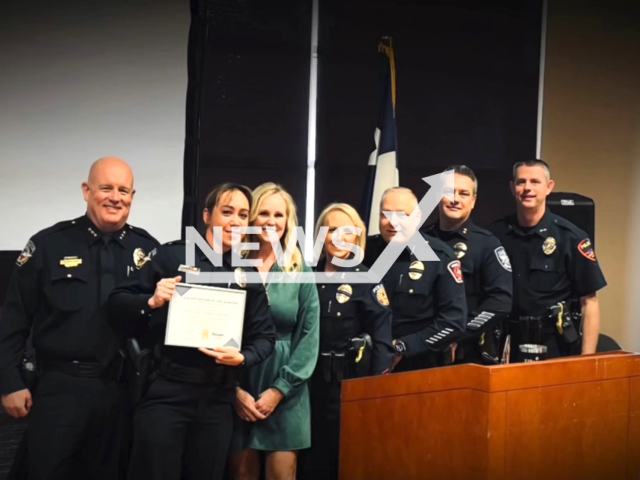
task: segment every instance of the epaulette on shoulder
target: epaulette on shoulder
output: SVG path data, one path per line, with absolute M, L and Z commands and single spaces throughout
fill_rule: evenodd
M 167 242 L 162 246 L 182 246 L 186 245 L 186 241 L 183 239 L 177 239 L 179 240 L 169 241 L 171 242 Z
M 490 231 L 484 228 L 480 227 L 476 225 L 472 225 L 474 226 L 470 229 L 473 231 L 487 236 L 494 236 L 494 234 Z
M 438 251 L 450 254 L 454 254 L 454 250 L 446 243 L 437 237 L 430 235 L 423 231 L 421 231 L 424 237 L 428 242 L 430 246 L 434 250 L 438 250 Z
M 77 219 L 72 220 L 67 220 L 59 222 L 36 233 L 33 237 L 38 237 L 42 238 L 57 232 L 73 227 L 76 223 Z
M 582 230 L 574 224 L 568 220 L 562 217 L 553 214 L 552 218 L 552 222 L 559 227 L 569 231 L 577 237 L 582 238 L 588 237 L 587 233 Z
M 127 224 L 129 225 L 127 225 L 129 229 L 130 230 L 136 233 L 149 239 L 157 242 L 157 241 L 147 230 Z

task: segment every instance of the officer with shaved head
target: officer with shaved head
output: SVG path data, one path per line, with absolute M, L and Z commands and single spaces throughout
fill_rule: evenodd
M 367 267 L 371 267 L 390 243 L 397 242 L 405 245 L 400 255 L 384 277 L 383 282 L 393 310 L 393 343 L 396 355 L 394 359 L 394 371 L 401 372 L 442 366 L 453 362 L 453 356 L 449 349 L 464 331 L 467 313 L 464 284 L 461 265 L 454 252 L 448 245 L 439 239 L 418 231 L 422 216 L 417 198 L 411 190 L 403 187 L 394 187 L 383 193 L 380 208 L 379 234 L 368 239 L 364 262 Z M 439 261 L 423 261 L 416 256 L 421 239 L 427 242 L 437 257 Z
M 123 437 L 117 429 L 120 418 L 118 411 L 122 398 L 118 382 L 122 364 L 116 335 L 106 321 L 104 303 L 116 284 L 140 270 L 149 261 L 158 242 L 146 231 L 126 224 L 135 192 L 132 169 L 120 158 L 104 157 L 92 165 L 86 182 L 82 183 L 82 192 L 87 205 L 85 214 L 77 218 L 60 222 L 37 233 L 29 239 L 16 261 L 16 266 L 11 278 L 0 328 L 0 385 L 3 407 L 13 418 L 28 417 L 29 479 L 117 478 Z M 37 392 L 31 392 L 23 378 L 22 363 L 26 340 L 31 333 L 38 374 Z

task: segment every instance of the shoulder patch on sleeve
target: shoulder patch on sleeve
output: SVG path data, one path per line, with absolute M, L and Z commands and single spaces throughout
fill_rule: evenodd
M 595 251 L 589 238 L 584 238 L 578 245 L 578 250 L 583 256 L 592 261 L 595 262 L 597 261 Z
M 383 285 L 381 284 L 380 284 L 373 288 L 372 292 L 374 296 L 374 297 L 379 304 L 385 306 L 389 306 L 390 304 L 386 291 Z
M 17 259 L 15 264 L 19 267 L 25 264 L 34 253 L 36 249 L 35 245 L 32 240 L 29 240 Z
M 510 272 L 512 272 L 511 263 L 510 265 L 510 260 L 504 248 L 505 247 L 500 246 L 494 250 L 494 252 L 501 266 L 506 270 Z
M 463 276 L 462 272 L 461 263 L 458 259 L 454 261 L 450 262 L 447 267 L 447 268 L 457 283 L 462 284 L 463 282 Z

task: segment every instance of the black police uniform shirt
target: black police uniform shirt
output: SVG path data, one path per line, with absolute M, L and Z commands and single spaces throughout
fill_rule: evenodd
M 61 222 L 34 235 L 19 256 L 9 284 L 0 330 L 0 379 L 3 395 L 26 388 L 20 373 L 26 339 L 33 328 L 32 342 L 38 358 L 50 358 L 104 363 L 109 361 L 99 357 L 98 352 L 107 352 L 111 347 L 104 344 L 115 340 L 100 309 L 116 283 L 134 275 L 147 263 L 150 253 L 159 243 L 145 230 L 127 224 L 118 232 L 102 233 L 85 214 L 73 220 Z M 108 238 L 107 247 L 111 254 L 111 269 L 102 266 L 101 249 L 105 248 L 103 238 Z
M 349 340 L 365 333 L 371 337 L 373 346 L 370 368 L 370 375 L 381 375 L 389 369 L 395 354 L 392 343 L 392 323 L 393 315 L 385 289 L 383 284 L 373 285 L 369 283 L 349 283 L 345 281 L 340 283 L 321 283 L 317 285 L 321 309 L 320 326 L 320 352 L 346 352 L 349 347 Z M 356 267 L 339 267 L 332 275 L 339 278 L 350 272 L 368 272 L 367 268 L 361 265 Z M 324 259 L 317 264 L 316 271 L 324 272 Z
M 204 354 L 197 349 L 164 345 L 169 302 L 159 309 L 151 310 L 147 302 L 154 294 L 157 284 L 161 279 L 181 276 L 183 284 L 186 279 L 185 270 L 190 269 L 194 272 L 234 272 L 235 282 L 220 284 L 203 284 L 208 286 L 241 290 L 247 291 L 241 351 L 245 358 L 244 365 L 248 367 L 264 360 L 272 353 L 275 343 L 275 327 L 272 320 L 266 292 L 263 284 L 246 283 L 246 272 L 256 272 L 252 267 L 232 267 L 231 262 L 231 251 L 222 255 L 222 266 L 215 266 L 200 249 L 196 247 L 195 265 L 186 265 L 186 241 L 180 240 L 162 245 L 157 250 L 148 266 L 142 271 L 138 278 L 123 282 L 111 294 L 108 305 L 110 322 L 114 323 L 127 322 L 142 322 L 149 325 L 154 344 L 161 346 L 161 357 L 176 364 L 187 367 L 208 369 L 229 368 L 216 363 L 215 359 Z
M 511 266 L 505 250 L 496 236 L 487 230 L 477 226 L 469 219 L 457 229 L 449 231 L 442 230 L 438 224 L 433 224 L 426 229 L 426 233 L 438 238 L 443 241 L 453 249 L 457 257 L 461 261 L 465 288 L 468 313 L 468 319 L 465 335 L 473 338 L 478 337 L 501 321 L 510 313 L 512 305 L 512 289 Z
M 403 342 L 406 348 L 404 355 L 410 357 L 424 353 L 441 351 L 461 336 L 465 328 L 467 313 L 463 276 L 460 262 L 451 248 L 439 239 L 420 232 L 440 260 L 423 262 L 417 259 L 409 247 L 404 249 L 391 268 L 385 275 L 383 280 L 394 315 L 393 322 L 393 338 Z M 387 246 L 381 234 L 368 238 L 363 264 L 370 268 Z
M 494 223 L 490 229 L 501 241 L 511 262 L 513 273 L 513 302 L 512 317 L 545 315 L 547 308 L 561 301 L 578 298 L 595 293 L 607 285 L 590 240 L 585 232 L 567 220 L 547 210 L 539 223 L 534 228 L 523 228 L 519 226 L 516 215 L 509 216 Z

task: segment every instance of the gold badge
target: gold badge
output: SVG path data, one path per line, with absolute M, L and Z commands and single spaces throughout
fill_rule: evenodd
M 246 272 L 241 268 L 236 268 L 234 272 L 234 277 L 236 282 L 241 288 L 245 288 L 247 284 L 247 279 Z
M 344 284 L 339 286 L 337 290 L 336 297 L 337 301 L 341 304 L 343 304 L 350 300 L 351 296 L 352 296 L 353 290 L 351 286 L 347 284 Z
M 409 268 L 409 277 L 413 280 L 417 280 L 421 278 L 424 272 L 425 268 L 424 264 L 420 261 L 415 261 L 413 262 L 412 262 Z
M 453 246 L 455 252 L 458 259 L 461 259 L 466 253 L 468 249 L 467 245 L 464 243 L 460 242 L 456 244 Z
M 384 306 L 389 306 L 390 304 L 386 291 L 383 285 L 381 284 L 375 287 L 373 291 L 376 299 L 378 303 Z
M 208 340 L 209 338 L 209 333 L 207 329 L 203 329 L 201 333 L 202 333 L 202 339 L 204 340 Z
M 544 242 L 542 248 L 545 255 L 551 255 L 556 249 L 556 240 L 552 237 L 547 237 Z
M 147 260 L 145 252 L 140 248 L 136 248 L 133 253 L 133 257 L 134 265 L 139 269 L 145 264 Z
M 60 260 L 60 265 L 62 265 L 66 267 L 67 268 L 74 268 L 81 264 L 82 264 L 82 259 L 74 256 L 65 256 L 64 259 Z

